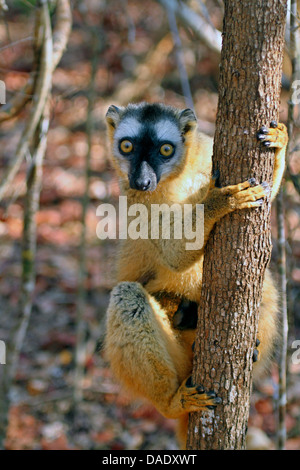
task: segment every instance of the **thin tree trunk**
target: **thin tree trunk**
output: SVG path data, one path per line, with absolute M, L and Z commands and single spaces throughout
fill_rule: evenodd
M 281 329 L 280 333 L 281 337 L 279 353 L 279 380 L 278 403 L 278 420 L 277 443 L 279 451 L 285 449 L 286 441 L 286 414 L 287 392 L 286 388 L 287 362 L 288 328 L 287 282 L 286 265 L 286 248 L 285 225 L 285 201 L 283 188 L 281 188 L 277 197 L 276 211 L 277 215 L 278 245 L 278 269 L 280 285 L 281 299 Z M 296 81 L 298 73 L 297 54 L 297 29 L 298 25 L 297 18 L 297 0 L 291 0 L 290 10 L 289 14 L 290 18 L 289 25 L 289 51 L 292 67 L 292 71 L 291 82 L 292 84 Z M 290 98 L 288 102 L 288 118 L 287 127 L 289 139 L 287 150 L 287 159 L 289 159 L 290 144 L 292 140 L 294 125 L 294 111 L 295 105 L 292 98 L 293 92 L 293 86 L 291 86 L 290 94 Z
M 84 318 L 84 314 L 86 307 L 86 292 L 87 270 L 86 235 L 86 218 L 88 209 L 89 201 L 90 175 L 92 140 L 94 129 L 94 121 L 93 112 L 96 96 L 95 83 L 98 63 L 99 51 L 99 39 L 96 29 L 91 28 L 90 34 L 93 53 L 91 61 L 91 75 L 88 96 L 88 107 L 86 125 L 87 142 L 88 147 L 85 164 L 85 189 L 82 201 L 82 210 L 81 223 L 82 227 L 80 244 L 79 249 L 79 281 L 78 285 L 77 318 L 76 333 L 77 337 L 75 353 L 75 370 L 74 383 L 73 404 L 75 409 L 82 400 L 83 396 L 82 384 L 84 376 L 84 369 L 86 357 L 86 345 L 85 338 L 87 329 L 87 325 Z
M 268 200 L 262 208 L 235 212 L 225 217 L 217 224 L 206 246 L 203 273 L 203 281 L 199 313 L 198 332 L 195 349 L 194 381 L 214 390 L 223 400 L 223 404 L 202 414 L 191 413 L 187 449 L 243 449 L 245 445 L 252 377 L 252 358 L 257 336 L 258 313 L 265 270 L 269 262 L 271 253 L 270 220 L 270 204 Z M 258 181 L 272 181 L 274 153 L 271 149 L 264 149 L 257 143 L 256 134 L 260 127 L 278 119 L 286 4 L 286 0 L 225 0 L 225 8 L 219 91 L 219 101 L 213 160 L 213 170 L 219 170 L 221 186 L 238 183 L 253 177 Z

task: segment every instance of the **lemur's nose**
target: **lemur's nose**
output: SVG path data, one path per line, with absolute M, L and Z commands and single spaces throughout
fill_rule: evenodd
M 150 179 L 146 177 L 145 178 L 141 177 L 143 178 L 139 178 L 135 181 L 137 189 L 142 190 L 140 191 L 145 191 L 149 188 L 151 184 L 151 180 Z

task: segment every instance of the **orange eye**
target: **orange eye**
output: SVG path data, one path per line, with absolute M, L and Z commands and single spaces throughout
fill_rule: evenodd
M 131 141 L 127 140 L 123 140 L 120 144 L 120 148 L 123 153 L 128 153 L 132 152 L 133 148 L 133 145 Z
M 160 152 L 162 156 L 168 157 L 172 155 L 174 151 L 174 147 L 170 144 L 163 144 L 160 149 Z

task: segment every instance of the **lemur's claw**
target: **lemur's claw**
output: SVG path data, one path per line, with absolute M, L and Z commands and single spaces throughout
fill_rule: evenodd
M 278 122 L 276 120 L 272 120 L 270 124 L 270 127 L 275 128 L 279 127 L 278 126 Z
M 258 350 L 256 349 L 254 349 L 253 354 L 253 358 L 252 356 L 253 362 L 257 362 L 259 354 Z
M 258 134 L 268 134 L 268 128 L 266 126 L 262 126 L 258 132 Z
M 248 181 L 251 186 L 256 186 L 258 184 L 255 178 L 250 178 Z
M 268 183 L 268 182 L 265 181 L 261 183 L 261 185 L 265 191 L 267 196 L 268 195 L 269 195 L 271 191 L 270 186 Z

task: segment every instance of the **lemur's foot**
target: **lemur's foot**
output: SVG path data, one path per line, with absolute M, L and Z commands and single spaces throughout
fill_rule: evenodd
M 241 209 L 259 207 L 263 204 L 263 199 L 270 194 L 270 188 L 267 182 L 265 182 L 258 184 L 254 178 L 250 178 L 250 179 L 242 183 L 236 185 L 228 186 L 222 189 L 223 193 L 229 196 L 229 202 L 230 206 L 233 210 L 237 209 Z
M 281 123 L 277 123 L 275 120 L 270 123 L 270 128 L 265 127 L 267 126 L 262 126 L 260 130 L 259 130 L 257 134 L 257 138 L 263 143 L 263 145 L 267 147 L 282 148 L 286 146 L 288 141 L 288 136 L 287 129 L 285 125 Z
M 180 387 L 178 391 L 181 395 L 181 400 L 182 406 L 186 411 L 190 412 L 205 408 L 213 408 L 217 405 L 222 403 L 222 399 L 219 397 L 217 397 L 214 391 L 207 391 L 200 385 L 194 385 L 192 381 L 191 375 Z
M 170 400 L 169 399 L 164 402 L 160 401 L 158 409 L 165 417 L 175 419 L 187 413 L 208 409 L 212 409 L 216 406 L 222 403 L 222 399 L 216 396 L 215 391 L 207 391 L 200 385 L 194 385 L 191 376 L 184 380 Z

